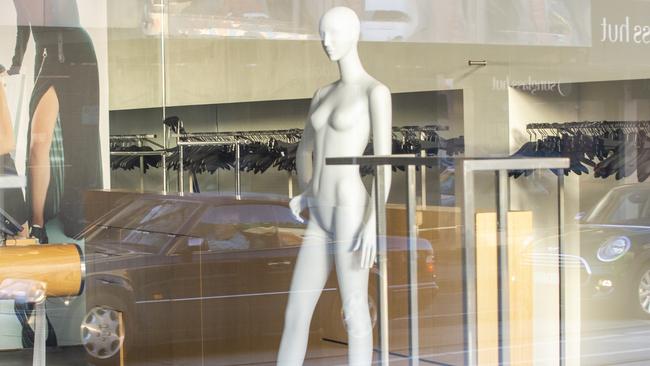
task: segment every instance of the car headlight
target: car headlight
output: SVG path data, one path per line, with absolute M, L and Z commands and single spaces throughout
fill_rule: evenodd
M 628 252 L 631 246 L 630 238 L 623 236 L 611 238 L 606 241 L 599 249 L 597 253 L 597 257 L 600 261 L 605 262 L 611 262 L 615 261 L 619 259 Z

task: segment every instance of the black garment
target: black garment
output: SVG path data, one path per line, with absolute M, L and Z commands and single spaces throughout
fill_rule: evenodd
M 102 183 L 99 132 L 99 82 L 97 60 L 92 40 L 85 30 L 80 27 L 78 10 L 75 0 L 14 0 L 18 16 L 18 29 L 13 69 L 21 67 L 27 43 L 31 33 L 35 41 L 36 54 L 35 67 L 35 84 L 30 103 L 30 121 L 43 95 L 52 87 L 56 92 L 59 103 L 59 115 L 62 134 L 65 165 L 63 169 L 64 179 L 59 216 L 63 224 L 65 235 L 73 237 L 80 233 L 86 224 L 83 211 L 84 194 L 87 190 L 100 188 Z M 48 193 L 45 212 L 51 211 L 46 208 L 52 205 L 53 196 Z
M 23 348 L 34 348 L 34 338 L 35 336 L 34 331 L 28 323 L 29 319 L 32 315 L 35 307 L 33 303 L 15 302 L 14 311 L 22 327 L 22 342 Z M 54 347 L 58 346 L 58 341 L 53 327 L 48 317 L 47 318 L 48 334 L 46 342 L 46 347 Z

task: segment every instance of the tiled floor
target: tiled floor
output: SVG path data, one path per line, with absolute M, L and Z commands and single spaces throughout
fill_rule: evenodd
M 69 347 L 53 350 L 49 350 L 47 354 L 47 366 L 92 366 L 85 361 L 85 353 L 82 347 Z M 31 351 L 12 351 L 0 352 L 0 366 L 28 366 L 32 364 L 32 355 Z M 329 358 L 316 358 L 305 361 L 305 366 L 331 366 L 346 365 L 347 361 L 345 357 Z M 201 365 L 201 362 L 194 360 L 177 360 L 173 362 L 162 361 L 153 363 L 148 361 L 147 366 L 171 366 L 169 365 L 190 366 Z M 401 366 L 406 366 L 408 363 L 402 357 L 393 357 L 390 365 Z M 274 366 L 274 364 L 258 364 L 255 366 Z M 207 359 L 205 365 L 211 365 L 210 361 Z
M 87 366 L 85 359 L 85 351 L 80 347 L 66 347 L 48 351 L 46 355 L 48 366 Z M 0 365 L 5 366 L 27 366 L 32 365 L 32 350 L 22 350 L 20 351 L 10 351 L 0 352 Z

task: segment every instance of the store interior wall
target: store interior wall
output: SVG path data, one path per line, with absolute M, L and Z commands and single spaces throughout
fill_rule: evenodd
M 467 156 L 504 156 L 527 135 L 520 130 L 527 123 L 551 119 L 559 121 L 586 119 L 586 107 L 580 108 L 580 94 L 588 91 L 576 90 L 567 98 L 550 95 L 527 95 L 511 89 L 512 85 L 544 85 L 616 80 L 642 79 L 647 77 L 647 46 L 601 41 L 601 23 L 604 16 L 613 22 L 623 22 L 626 16 L 635 15 L 634 21 L 640 24 L 650 24 L 647 5 L 632 1 L 616 4 L 606 0 L 593 0 L 591 12 L 592 41 L 590 47 L 535 47 L 476 44 L 406 43 L 361 43 L 360 54 L 368 72 L 389 86 L 394 94 L 462 90 L 462 103 L 456 103 L 454 108 L 461 108 Z M 319 41 L 269 41 L 250 39 L 223 38 L 181 39 L 170 37 L 165 39 L 166 109 L 182 108 L 202 110 L 235 103 L 239 105 L 238 113 L 244 113 L 250 104 L 263 102 L 307 101 L 318 87 L 335 80 L 337 69 L 324 57 Z M 116 87 L 111 93 L 112 116 L 126 116 L 132 111 L 160 107 L 160 66 L 153 57 L 149 58 L 141 53 L 149 49 L 148 56 L 160 52 L 160 40 L 141 36 L 127 27 L 110 31 L 112 50 L 113 82 Z M 513 188 L 513 208 L 530 209 L 539 199 L 524 200 L 523 191 L 531 191 L 532 197 L 543 200 L 553 196 L 556 182 L 553 176 L 536 176 L 536 185 L 516 182 Z M 567 179 L 567 224 L 586 205 L 590 195 L 582 193 L 589 190 L 574 176 Z M 474 194 L 476 207 L 494 207 L 494 187 L 492 179 L 480 179 Z M 539 226 L 547 224 L 555 226 L 556 208 L 547 201 L 534 208 Z M 551 317 L 557 316 L 557 307 L 553 297 L 545 298 L 541 286 L 536 287 L 536 309 L 550 309 L 544 316 Z M 285 187 L 286 176 L 272 179 L 257 180 L 279 192 Z M 541 315 L 536 326 L 542 336 L 557 334 L 557 329 L 545 325 Z M 574 343 L 568 348 L 568 357 L 575 359 L 579 354 L 579 346 Z M 487 60 L 487 66 L 468 66 L 469 60 Z M 537 348 L 536 354 L 558 354 L 555 349 Z M 575 303 L 570 306 L 573 318 L 579 318 L 579 307 Z M 553 278 L 536 278 L 543 285 L 553 286 Z M 224 111 L 219 113 L 220 129 L 226 126 L 221 116 L 228 114 Z M 121 129 L 112 126 L 112 134 L 123 133 Z M 302 127 L 304 119 L 296 119 L 295 126 Z M 603 182 L 596 182 L 599 190 L 606 190 Z M 214 121 L 201 126 L 216 128 Z M 401 119 L 396 107 L 395 122 Z M 115 186 L 122 183 L 114 176 Z M 303 102 L 302 114 L 307 115 Z
M 252 128 L 303 127 L 308 100 L 317 88 L 335 79 L 337 69 L 325 57 L 318 41 L 274 41 L 227 39 L 168 39 L 163 59 L 160 37 L 141 35 L 139 17 L 124 14 L 139 15 L 142 1 L 112 0 L 109 4 L 109 67 L 111 122 L 111 134 L 136 133 L 161 133 L 162 105 L 166 105 L 166 115 L 180 115 L 192 129 L 220 130 Z M 625 1 L 625 5 L 605 0 L 593 0 L 592 5 L 593 46 L 589 48 L 522 47 L 477 45 L 386 43 L 362 43 L 360 52 L 369 72 L 392 88 L 398 105 L 402 93 L 458 93 L 452 104 L 454 127 L 465 132 L 469 157 L 508 153 L 512 125 L 527 122 L 531 116 L 513 121 L 510 85 L 518 81 L 576 82 L 647 78 L 647 48 L 620 44 L 598 43 L 600 19 L 606 14 L 611 19 L 622 19 L 631 12 L 639 17 L 638 21 L 648 23 L 648 13 L 641 2 Z M 287 175 L 279 174 L 264 180 L 244 178 L 245 189 L 272 191 L 284 195 Z M 395 124 L 421 116 L 442 115 L 424 100 L 418 109 L 395 107 Z M 139 188 L 139 175 L 134 172 L 112 172 L 113 188 Z M 202 176 L 201 181 L 206 189 L 232 186 L 231 174 L 217 179 Z M 477 187 L 479 200 L 493 201 L 492 184 L 488 182 Z M 146 190 L 160 190 L 160 171 L 152 171 L 147 182 Z M 488 60 L 488 67 L 468 66 L 467 60 Z M 647 114 L 647 107 L 640 101 L 637 108 L 639 116 Z M 586 107 L 574 118 L 585 118 L 589 113 Z M 13 37 L 15 31 L 11 28 L 0 33 Z M 633 110 L 612 104 L 618 112 Z M 594 99 L 593 114 L 598 110 L 598 99 Z M 554 187 L 549 180 L 543 187 Z M 615 103 L 620 97 L 603 103 Z M 592 95 L 588 90 L 581 90 L 586 95 Z M 266 117 L 274 122 L 265 124 Z M 593 89 L 593 95 L 603 93 Z M 575 112 L 567 111 L 567 117 Z
M 558 248 L 557 230 L 559 217 L 557 194 L 558 178 L 548 170 L 534 172 L 530 177 L 522 177 L 510 181 L 511 209 L 515 211 L 532 211 L 534 235 L 531 239 L 530 246 L 533 250 L 546 250 L 546 248 Z M 510 88 L 509 94 L 511 153 L 515 153 L 522 145 L 531 139 L 526 130 L 526 125 L 530 123 L 568 121 L 578 120 L 579 92 L 578 88 L 562 94 L 557 90 L 533 91 L 521 88 Z M 549 265 L 546 263 L 542 265 L 536 264 L 533 268 L 533 309 L 534 339 L 556 339 L 559 335 L 560 313 L 557 305 L 559 301 L 559 263 Z M 567 355 L 580 355 L 579 331 L 580 327 L 580 273 L 565 271 L 564 284 L 566 291 L 572 295 L 565 299 L 565 317 L 568 336 L 566 340 Z M 575 234 L 573 217 L 580 211 L 580 194 L 579 177 L 572 175 L 565 178 L 564 192 L 565 196 L 564 208 L 566 217 L 564 230 L 569 233 L 565 241 L 579 242 L 579 235 Z M 559 343 L 550 343 L 534 342 L 533 346 L 536 364 L 558 363 Z
M 586 83 L 578 85 L 580 96 L 580 103 L 578 111 L 578 121 L 597 121 L 606 120 L 615 121 L 619 120 L 628 121 L 645 121 L 650 120 L 650 79 L 638 80 Z M 581 212 L 589 212 L 602 197 L 614 187 L 624 184 L 634 184 L 639 182 L 635 173 L 622 180 L 617 180 L 613 177 L 603 180 L 592 175 L 580 177 L 580 208 Z
M 562 84 L 552 91 L 535 91 L 512 88 L 510 93 L 511 151 L 513 153 L 532 137 L 525 130 L 527 123 L 549 123 L 583 121 L 633 121 L 650 119 L 650 80 L 639 80 Z M 636 173 L 621 180 L 610 177 L 606 179 L 595 178 L 592 170 L 589 175 L 569 175 L 565 181 L 565 198 L 567 241 L 579 243 L 581 239 L 575 230 L 577 222 L 575 218 L 578 213 L 590 211 L 611 189 L 624 184 L 635 184 L 639 182 Z M 512 188 L 513 209 L 534 209 L 536 230 L 541 233 L 547 228 L 556 226 L 557 210 L 554 199 L 555 192 L 546 189 L 554 186 L 555 176 L 546 172 L 513 181 Z M 535 308 L 537 321 L 557 316 L 557 308 L 552 305 L 558 302 L 557 296 L 548 296 L 557 292 L 543 283 L 548 277 L 548 271 L 538 267 L 535 272 L 537 282 Z M 579 319 L 586 313 L 607 315 L 608 309 L 599 309 L 593 305 L 581 304 L 578 296 L 567 296 L 567 319 L 578 335 L 580 331 Z M 579 274 L 571 283 L 570 270 L 567 274 L 567 293 L 575 295 L 580 293 Z M 547 328 L 545 332 L 558 332 L 554 323 L 538 321 L 536 330 Z M 575 340 L 570 346 L 579 348 L 579 343 Z M 549 350 L 545 348 L 537 350 L 541 354 Z

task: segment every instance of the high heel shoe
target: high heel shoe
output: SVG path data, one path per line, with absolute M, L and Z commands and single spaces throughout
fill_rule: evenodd
M 42 227 L 35 225 L 31 227 L 30 233 L 30 237 L 33 238 L 38 239 L 40 245 L 41 244 L 45 244 L 49 243 L 49 239 L 47 235 L 46 229 Z

